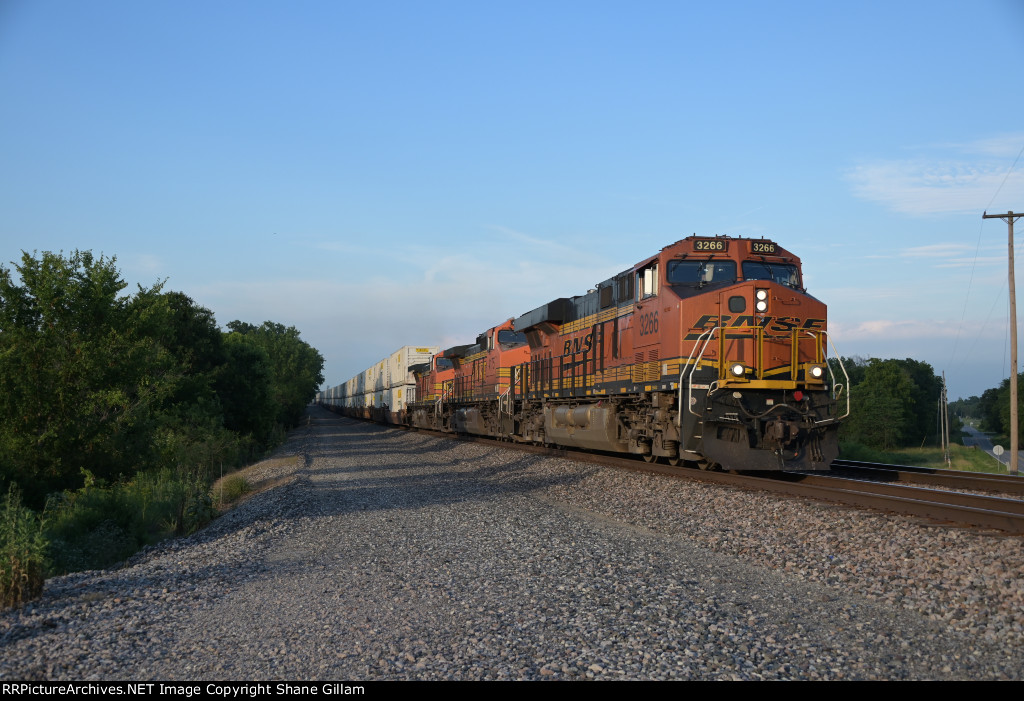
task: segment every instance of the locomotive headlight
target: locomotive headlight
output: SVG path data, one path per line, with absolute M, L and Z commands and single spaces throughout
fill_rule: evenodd
M 745 366 L 740 363 L 735 363 L 729 368 L 732 374 L 737 377 L 742 377 L 745 373 Z
M 824 370 L 821 366 L 813 366 L 810 371 L 812 376 L 817 379 L 823 378 Z
M 768 308 L 768 291 L 765 289 L 757 289 L 755 293 L 755 310 L 760 313 L 766 312 Z

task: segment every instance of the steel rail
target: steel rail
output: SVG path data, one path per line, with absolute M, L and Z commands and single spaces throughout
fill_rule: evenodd
M 833 461 L 832 467 L 833 471 L 864 475 L 866 477 L 887 481 L 910 482 L 955 488 L 983 490 L 1024 495 L 1024 478 L 987 473 L 977 473 L 913 466 L 895 465 L 845 460 Z
M 926 518 L 945 524 L 957 524 L 1001 531 L 1007 534 L 1024 535 L 1024 500 L 1020 500 L 844 478 L 821 473 L 812 474 L 787 472 L 769 473 L 759 476 L 750 473 L 705 471 L 656 463 L 648 463 L 622 456 L 579 451 L 572 449 L 506 441 L 478 435 L 456 434 L 405 426 L 388 426 L 415 431 L 438 437 L 477 443 L 594 464 L 642 472 L 654 473 L 697 481 L 865 508 Z

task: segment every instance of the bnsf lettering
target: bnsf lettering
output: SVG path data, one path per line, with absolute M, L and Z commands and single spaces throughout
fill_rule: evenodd
M 775 320 L 775 322 L 770 328 L 770 330 L 781 333 L 785 333 L 789 332 L 794 328 L 799 325 L 800 319 L 793 317 L 780 317 Z
M 658 313 L 656 311 L 652 312 L 641 314 L 639 318 L 639 334 L 642 336 L 657 333 L 659 324 Z
M 752 315 L 743 315 L 735 318 L 729 326 L 734 328 L 745 327 L 752 327 L 757 326 L 766 327 L 771 321 L 771 317 L 764 317 L 756 320 Z
M 585 337 L 581 338 L 569 339 L 564 342 L 563 355 L 569 355 L 584 352 L 588 352 L 592 349 L 593 339 L 593 333 L 588 333 Z
M 706 328 L 713 327 L 718 325 L 718 317 L 714 315 L 704 315 L 699 318 L 692 328 L 704 331 Z
M 730 315 L 725 315 L 720 318 L 718 315 L 704 315 L 699 318 L 692 328 L 699 329 L 703 331 L 714 327 L 723 326 L 732 318 Z
M 703 332 L 716 327 L 738 328 L 758 326 L 777 333 L 789 333 L 795 328 L 814 330 L 824 328 L 826 320 L 819 318 L 810 318 L 803 320 L 797 317 L 774 317 L 768 316 L 756 319 L 750 315 L 742 315 L 734 317 L 730 315 L 702 315 L 693 325 L 690 329 Z

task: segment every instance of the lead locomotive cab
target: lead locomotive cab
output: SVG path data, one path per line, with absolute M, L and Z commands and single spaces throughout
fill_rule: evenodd
M 837 423 L 849 413 L 849 393 L 841 404 L 837 399 L 848 381 L 838 384 L 826 361 L 826 306 L 804 290 L 800 260 L 771 241 L 749 239 L 693 239 L 693 254 L 676 250 L 667 260 L 667 286 L 684 302 L 688 299 L 699 300 L 689 318 L 682 349 L 688 352 L 678 380 L 680 422 L 689 440 L 683 447 L 684 456 L 694 456 L 706 464 L 738 466 L 742 469 L 826 469 L 838 454 Z
M 800 260 L 770 240 L 693 236 L 666 247 L 659 254 L 602 283 L 585 296 L 556 300 L 515 320 L 515 328 L 526 332 L 532 356 L 524 371 L 522 419 L 524 436 L 533 440 L 639 454 L 648 459 L 691 460 L 705 467 L 724 465 L 732 469 L 826 469 L 838 453 L 837 422 L 848 413 L 849 392 L 839 406 L 843 385 L 836 382 L 826 361 L 826 307 L 803 289 Z

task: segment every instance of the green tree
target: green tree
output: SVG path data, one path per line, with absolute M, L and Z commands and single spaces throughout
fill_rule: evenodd
M 84 479 L 114 479 L 154 467 L 170 467 L 194 479 L 221 462 L 233 463 L 257 444 L 267 447 L 282 427 L 295 423 L 323 380 L 321 354 L 300 339 L 298 330 L 268 321 L 258 327 L 234 321 L 230 333 L 222 333 L 211 312 L 180 292 L 164 292 L 162 282 L 128 296 L 114 259 L 78 251 L 68 255 L 45 252 L 40 257 L 24 253 L 15 273 L 0 265 L 0 488 L 17 481 L 28 503 L 39 508 L 49 492 L 82 487 Z
M 986 391 L 982 396 L 982 402 L 985 413 L 983 423 L 983 428 L 1009 437 L 1011 429 L 1010 395 L 1009 378 L 1005 378 L 998 387 Z M 1018 435 L 1024 435 L 1024 391 L 1018 391 Z M 1018 376 L 1018 388 L 1024 388 L 1024 372 Z
M 912 383 L 907 409 L 908 423 L 905 438 L 905 445 L 920 445 L 930 438 L 937 439 L 938 413 L 938 403 L 942 387 L 941 378 L 936 375 L 930 364 L 907 358 L 897 362 L 908 375 Z
M 949 403 L 949 411 L 951 415 L 955 415 L 961 417 L 967 417 L 976 419 L 981 417 L 981 397 L 974 395 L 966 399 L 961 398 Z
M 835 358 L 829 358 L 828 362 L 837 381 L 843 384 L 844 380 L 843 368 L 849 377 L 849 388 L 855 386 L 863 381 L 868 361 L 859 356 L 847 357 L 843 356 L 841 363 Z
M 218 379 L 217 392 L 223 409 L 225 426 L 231 430 L 250 435 L 261 444 L 265 444 L 273 434 L 277 416 L 277 409 L 271 394 L 271 363 L 266 351 L 253 343 L 243 334 L 233 332 L 225 335 L 224 343 L 228 361 Z
M 842 433 L 844 440 L 852 440 L 874 448 L 889 449 L 910 445 L 919 445 L 935 432 L 940 383 L 929 364 L 911 359 L 881 359 L 873 358 L 867 361 L 844 360 L 851 378 L 859 378 L 852 390 L 852 414 L 843 427 Z
M 129 304 L 133 324 L 141 334 L 155 342 L 172 360 L 173 372 L 164 378 L 168 388 L 162 410 L 167 420 L 206 425 L 221 425 L 222 411 L 216 391 L 216 384 L 228 361 L 222 334 L 210 310 L 199 306 L 184 293 L 141 289 Z
M 300 339 L 299 331 L 294 327 L 286 327 L 278 323 L 267 321 L 258 327 L 238 320 L 228 323 L 228 328 L 247 342 L 265 351 L 269 361 L 270 379 L 270 397 L 277 410 L 276 421 L 286 427 L 294 426 L 300 418 L 305 407 L 314 397 L 317 389 L 323 382 L 323 358 L 319 352 Z
M 126 286 L 115 267 L 115 259 L 78 251 L 67 256 L 46 252 L 37 258 L 23 252 L 21 264 L 15 266 L 21 281 L 18 285 L 9 269 L 0 265 L 0 483 L 19 482 L 28 502 L 38 504 L 46 492 L 80 483 L 83 468 L 102 478 L 132 472 L 153 455 L 149 438 L 155 418 L 152 409 L 168 387 L 162 380 L 174 364 L 155 341 L 140 335 L 132 325 L 128 299 L 120 294 Z
M 1002 386 L 1006 387 L 1006 400 L 1008 404 L 1009 390 L 1009 381 L 1007 377 L 999 388 L 991 388 L 984 391 L 979 400 L 978 411 L 981 421 L 980 426 L 981 430 L 1004 434 L 1008 433 L 1008 426 L 1005 432 L 1002 421 L 1000 394 Z

